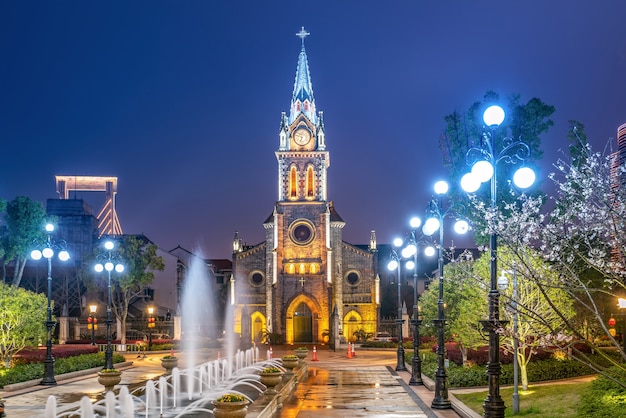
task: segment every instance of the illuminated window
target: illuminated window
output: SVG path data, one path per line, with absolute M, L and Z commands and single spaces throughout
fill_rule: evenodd
M 285 266 L 285 271 L 286 269 L 287 274 L 294 274 L 295 272 L 295 265 L 292 263 L 290 263 Z
M 305 274 L 306 272 L 306 265 L 305 263 L 301 263 L 299 266 L 299 274 Z
M 314 196 L 314 174 L 313 167 L 309 166 L 307 170 L 307 197 L 309 198 L 313 198 Z
M 289 196 L 292 200 L 297 198 L 297 174 L 296 167 L 292 166 L 290 170 L 289 187 Z
M 320 268 L 319 264 L 315 263 L 312 263 L 310 266 L 310 272 L 311 274 L 315 274 L 319 273 L 320 269 Z
M 307 99 L 304 103 L 304 107 L 305 111 L 308 111 L 309 109 L 309 103 Z

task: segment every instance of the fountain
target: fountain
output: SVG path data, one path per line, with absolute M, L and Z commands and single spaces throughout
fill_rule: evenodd
M 213 416 L 213 406 L 211 402 L 226 393 L 236 393 L 244 395 L 251 403 L 267 389 L 260 381 L 259 372 L 267 367 L 277 367 L 284 370 L 279 359 L 269 359 L 260 361 L 258 347 L 235 352 L 235 335 L 231 332 L 226 332 L 226 357 L 200 363 L 198 354 L 211 335 L 206 325 L 213 323 L 214 313 L 208 308 L 214 304 L 206 302 L 214 293 L 202 258 L 193 258 L 185 282 L 181 305 L 182 310 L 183 350 L 186 365 L 185 369 L 173 368 L 171 375 L 161 376 L 156 381 L 150 380 L 130 393 L 127 386 L 121 386 L 117 395 L 112 391 L 108 391 L 104 398 L 92 404 L 87 396 L 83 397 L 80 402 L 60 407 L 53 396 L 49 398 L 46 407 L 46 418 L 67 418 L 71 417 L 92 418 L 105 416 L 109 418 L 154 417 L 165 418 Z M 226 318 L 235 316 L 233 312 L 229 312 Z

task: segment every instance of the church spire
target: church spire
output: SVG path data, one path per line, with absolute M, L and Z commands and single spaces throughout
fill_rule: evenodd
M 289 119 L 290 125 L 300 114 L 304 114 L 314 125 L 317 125 L 317 117 L 315 108 L 315 104 L 309 70 L 308 61 L 304 44 L 305 38 L 310 34 L 302 27 L 300 31 L 295 35 L 301 38 L 302 44 L 297 67 L 291 104 L 291 109 Z

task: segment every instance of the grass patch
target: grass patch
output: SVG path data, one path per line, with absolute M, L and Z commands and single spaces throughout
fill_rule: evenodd
M 523 416 L 529 418 L 569 418 L 577 416 L 577 410 L 581 397 L 581 393 L 585 392 L 590 386 L 591 382 L 584 383 L 545 385 L 530 385 L 528 391 L 519 390 L 520 408 L 519 414 L 513 416 L 512 403 L 512 398 L 513 388 L 501 388 L 500 394 L 504 401 L 507 408 L 505 412 L 505 417 Z M 481 415 L 483 414 L 483 409 L 482 405 L 489 392 L 487 391 L 462 394 L 455 394 L 453 395 L 474 411 Z

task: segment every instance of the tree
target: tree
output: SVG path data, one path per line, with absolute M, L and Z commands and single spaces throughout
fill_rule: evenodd
M 500 292 L 502 298 L 500 319 L 508 322 L 502 329 L 503 334 L 502 345 L 506 351 L 510 352 L 517 356 L 523 391 L 528 389 L 527 366 L 536 350 L 541 347 L 549 349 L 546 345 L 546 340 L 552 340 L 551 336 L 563 335 L 567 332 L 565 321 L 570 320 L 574 316 L 573 301 L 564 290 L 551 284 L 558 280 L 558 276 L 536 251 L 528 247 L 519 250 L 525 252 L 524 263 L 519 265 L 513 259 L 512 253 L 508 247 L 499 247 L 498 258 L 501 273 L 507 272 L 513 274 L 514 269 L 517 276 L 517 297 L 513 301 L 513 287 L 509 286 Z M 485 284 L 489 283 L 490 271 L 490 259 L 489 254 L 483 254 L 476 263 L 475 270 L 482 277 Z M 516 335 L 514 329 L 513 317 L 514 313 L 518 313 L 518 327 Z M 518 349 L 515 353 L 514 344 L 516 338 L 518 342 Z M 542 288 L 537 284 L 540 280 L 542 284 Z
M 559 334 L 559 329 L 551 329 L 546 342 L 571 352 L 572 356 L 608 378 L 626 387 L 626 354 L 624 349 L 612 335 L 607 325 L 608 313 L 603 303 L 607 298 L 614 307 L 618 296 L 626 294 L 624 257 L 626 249 L 626 189 L 623 178 L 626 168 L 623 164 L 618 166 L 614 156 L 606 151 L 602 153 L 594 152 L 582 136 L 574 132 L 578 142 L 572 142 L 571 157 L 558 160 L 550 177 L 557 191 L 551 198 L 552 209 L 545 209 L 543 199 L 527 195 L 517 195 L 517 203 L 508 205 L 509 213 L 505 216 L 502 211 L 497 214 L 494 227 L 500 240 L 510 247 L 513 260 L 525 269 L 524 279 L 534 283 L 554 312 L 560 318 L 567 333 L 566 338 Z M 550 293 L 551 289 L 558 289 L 575 301 L 577 315 L 571 319 Z M 539 268 L 529 261 L 533 252 L 528 251 L 529 245 L 538 249 L 550 268 Z M 596 344 L 598 337 L 609 341 L 620 358 L 610 356 Z M 596 361 L 581 348 L 582 343 L 604 358 L 603 362 Z M 607 364 L 614 366 L 613 373 L 609 372 Z M 594 336 L 588 330 L 602 333 Z M 584 320 L 579 320 L 584 313 Z
M 3 271 L 3 281 L 6 281 L 6 265 L 14 260 L 15 266 L 12 283 L 17 288 L 20 284 L 24 269 L 34 242 L 38 239 L 43 239 L 44 234 L 43 226 L 46 218 L 46 212 L 44 206 L 39 202 L 34 201 L 27 197 L 23 196 L 19 196 L 7 203 L 5 218 L 6 227 L 3 231 L 1 239 Z
M 445 314 L 448 321 L 448 326 L 444 328 L 446 340 L 454 339 L 462 354 L 463 364 L 467 364 L 467 353 L 469 349 L 475 349 L 485 344 L 485 339 L 481 333 L 479 321 L 487 315 L 486 293 L 483 286 L 476 278 L 473 272 L 473 261 L 470 253 L 463 253 L 458 259 L 444 266 L 444 301 L 446 305 Z M 423 325 L 424 335 L 436 335 L 437 330 L 432 321 L 438 318 L 438 300 L 439 296 L 438 281 L 437 279 L 431 283 L 426 291 L 420 296 L 420 304 L 423 316 Z
M 165 267 L 164 259 L 156 254 L 157 246 L 142 236 L 124 235 L 117 238 L 116 252 L 125 268 L 122 275 L 111 274 L 112 295 L 111 306 L 114 314 L 121 324 L 121 343 L 126 344 L 126 322 L 129 307 L 136 298 L 143 295 L 143 288 L 154 280 L 154 270 L 163 271 Z M 101 276 L 98 281 L 93 273 L 92 274 L 95 256 L 91 259 L 86 261 L 84 270 L 89 272 L 86 276 L 93 280 L 86 284 L 90 287 L 100 287 L 106 289 L 108 277 L 103 281 Z
M 46 333 L 43 325 L 46 321 L 47 307 L 47 300 L 46 296 L 2 283 L 0 283 L 0 299 L 2 303 L 0 307 L 0 354 L 5 367 L 10 367 L 12 357 L 18 352 L 27 346 L 36 345 L 45 338 Z

